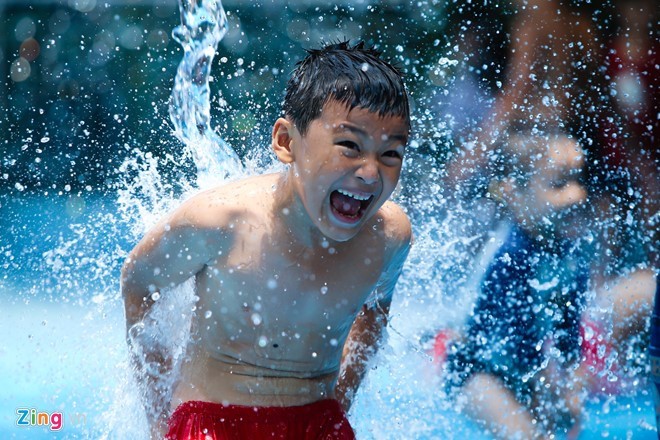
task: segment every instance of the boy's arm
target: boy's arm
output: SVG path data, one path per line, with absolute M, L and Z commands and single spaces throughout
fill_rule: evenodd
M 210 235 L 209 231 L 188 220 L 184 213 L 176 213 L 150 230 L 130 253 L 122 268 L 121 279 L 121 289 L 125 304 L 127 330 L 142 320 L 159 296 L 162 289 L 175 287 L 200 271 L 213 257 Z
M 348 412 L 358 388 L 369 367 L 369 362 L 376 354 L 383 336 L 383 331 L 386 325 L 389 311 L 389 301 L 386 304 L 379 302 L 376 307 L 363 306 L 352 326 L 343 351 L 338 382 L 335 391 L 335 395 L 345 411 Z
M 376 299 L 373 304 L 365 304 L 354 321 L 344 346 L 338 381 L 335 391 L 335 396 L 347 413 L 350 408 L 353 399 L 366 372 L 369 368 L 369 362 L 375 355 L 382 341 L 385 328 L 387 324 L 389 311 L 392 297 L 396 283 L 400 275 L 412 243 L 412 234 L 407 217 L 401 212 L 405 218 L 404 225 L 395 253 L 383 274 L 375 290 Z
M 176 286 L 202 270 L 205 264 L 213 258 L 209 231 L 204 227 L 200 227 L 195 220 L 189 217 L 190 207 L 184 206 L 167 219 L 150 230 L 129 255 L 122 269 L 121 280 L 121 290 L 124 298 L 127 330 L 127 341 L 130 347 L 132 365 L 144 387 L 146 414 L 154 437 L 162 437 L 170 404 L 171 382 L 167 378 L 172 365 L 170 356 L 155 330 L 158 323 L 148 321 L 148 313 L 163 289 Z

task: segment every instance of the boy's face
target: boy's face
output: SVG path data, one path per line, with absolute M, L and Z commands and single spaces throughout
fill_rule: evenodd
M 408 135 L 407 123 L 403 118 L 391 116 L 381 117 L 363 108 L 350 109 L 345 105 L 331 99 L 324 107 L 320 117 L 312 121 L 305 135 L 301 135 L 296 128 L 292 129 L 291 149 L 293 156 L 293 178 L 297 192 L 311 220 L 324 236 L 337 241 L 344 241 L 354 237 L 367 220 L 375 214 L 393 192 L 399 179 Z
M 577 142 L 565 137 L 561 137 L 553 141 L 541 160 L 537 162 L 532 176 L 524 187 L 517 187 L 514 192 L 514 201 L 511 205 L 517 218 L 523 218 L 529 221 L 531 227 L 538 231 L 549 230 L 562 236 L 572 236 L 577 232 L 575 228 L 579 222 L 580 207 L 586 201 L 587 195 L 586 189 L 579 179 L 584 163 L 584 151 Z

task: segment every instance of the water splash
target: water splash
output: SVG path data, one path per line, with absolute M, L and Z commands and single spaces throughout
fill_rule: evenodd
M 172 91 L 169 110 L 170 119 L 174 126 L 175 136 L 184 143 L 191 154 L 196 165 L 198 186 L 204 187 L 239 175 L 242 170 L 241 162 L 234 150 L 212 129 L 210 122 L 210 72 L 217 45 L 227 32 L 227 18 L 220 0 L 179 0 L 181 16 L 181 24 L 174 29 L 173 34 L 174 39 L 181 44 L 184 50 L 184 56 L 178 67 L 175 83 Z
M 181 24 L 174 29 L 173 36 L 184 48 L 184 56 L 178 67 L 169 105 L 169 114 L 176 138 L 183 142 L 185 148 L 178 159 L 169 155 L 161 158 L 134 148 L 132 157 L 126 160 L 119 169 L 123 178 L 118 190 L 120 215 L 133 220 L 130 228 L 137 239 L 184 198 L 195 191 L 239 177 L 245 172 L 238 155 L 211 127 L 210 104 L 210 71 L 217 46 L 227 31 L 227 19 L 220 0 L 179 0 Z M 122 382 L 112 408 L 105 414 L 104 419 L 110 428 L 103 438 L 148 438 L 146 415 L 141 401 L 169 401 L 178 368 L 184 357 L 195 299 L 192 279 L 181 285 L 171 289 L 165 289 L 143 321 L 133 326 L 128 332 L 129 340 L 133 341 L 130 356 L 137 360 L 136 371 L 127 364 Z M 168 166 L 180 169 L 183 159 L 191 156 L 196 166 L 196 185 L 184 178 L 177 182 L 178 189 L 160 174 L 161 167 Z M 171 370 L 162 372 L 141 348 L 144 344 L 161 347 L 159 351 L 171 366 Z M 156 379 L 160 396 L 149 395 L 149 391 L 135 381 L 146 376 Z M 123 423 L 126 419 L 135 421 L 130 424 Z

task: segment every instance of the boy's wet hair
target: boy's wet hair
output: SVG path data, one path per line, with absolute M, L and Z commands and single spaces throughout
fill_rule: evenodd
M 365 48 L 363 41 L 351 46 L 349 41 L 340 41 L 316 50 L 307 50 L 308 55 L 298 63 L 287 85 L 283 108 L 285 114 L 304 136 L 311 122 L 319 117 L 325 104 L 331 99 L 347 105 L 349 109 L 363 108 L 382 116 L 395 116 L 402 117 L 410 128 L 410 115 L 408 99 L 401 73 L 395 66 L 380 58 L 380 53 L 372 48 Z

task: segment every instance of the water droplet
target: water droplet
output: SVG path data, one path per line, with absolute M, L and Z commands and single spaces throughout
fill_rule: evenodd
M 258 343 L 259 347 L 264 347 L 267 345 L 268 341 L 266 337 L 262 335 L 262 336 L 259 337 Z
M 208 310 L 207 310 L 204 315 L 205 318 L 207 319 L 211 318 L 212 314 L 212 311 Z
M 322 286 L 320 290 L 321 294 L 324 295 L 328 292 L 328 287 L 326 286 Z
M 257 313 L 253 313 L 251 316 L 251 319 L 254 325 L 257 326 L 261 324 L 262 320 L 261 316 Z

